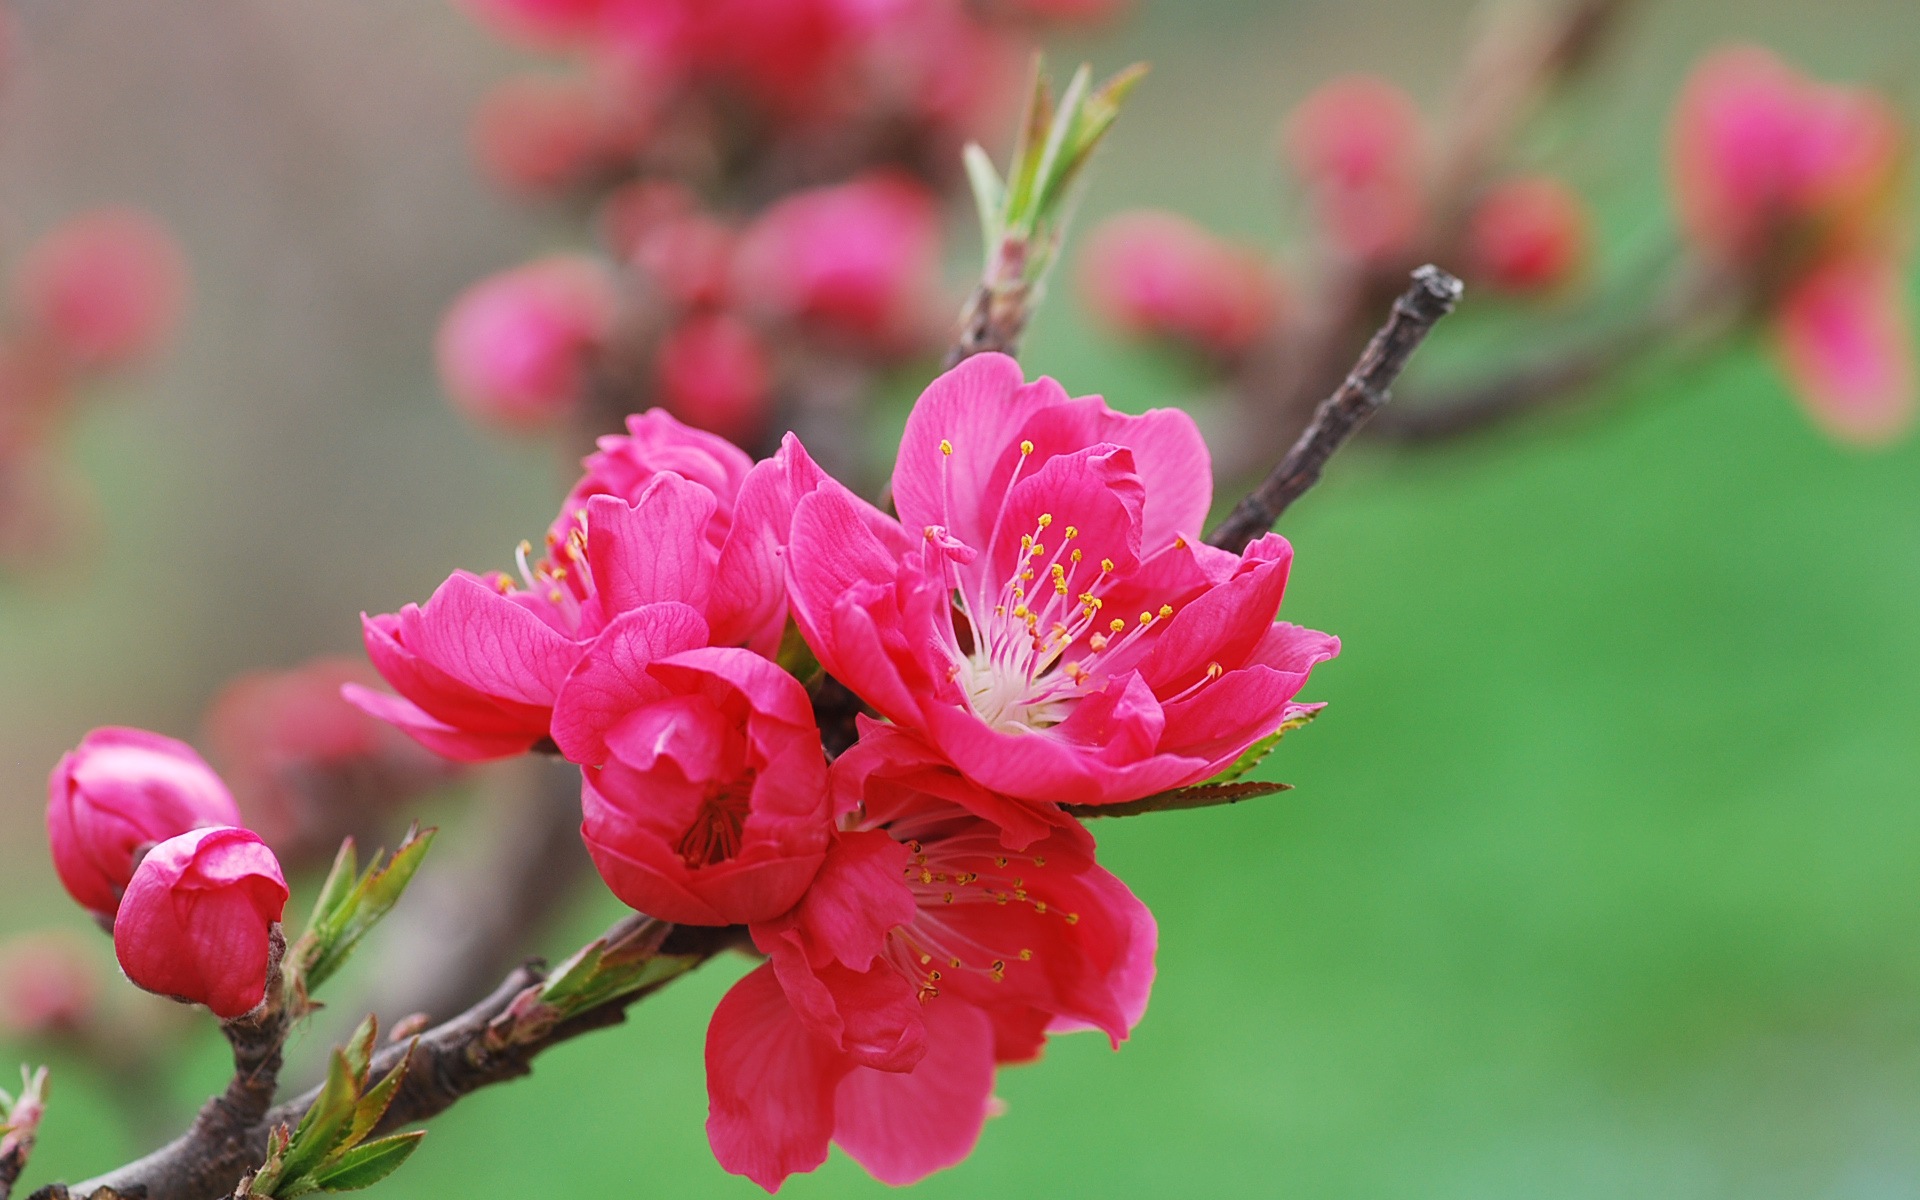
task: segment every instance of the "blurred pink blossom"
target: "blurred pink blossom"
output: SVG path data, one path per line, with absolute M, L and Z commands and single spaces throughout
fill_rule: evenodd
M 1184 341 L 1208 351 L 1229 354 L 1242 350 L 1270 330 L 1280 304 L 1277 277 L 1256 251 L 1221 240 L 1187 219 L 1169 212 L 1141 210 L 1113 217 L 1092 232 L 1081 260 L 1080 292 L 1091 311 L 1124 334 L 1137 337 L 1155 336 Z
M 586 359 L 608 336 L 617 302 L 613 282 L 600 262 L 580 256 L 563 255 L 542 259 L 480 281 L 458 298 L 443 320 L 437 339 L 437 355 L 442 381 L 457 406 L 480 423 L 512 431 L 525 431 L 551 425 L 572 410 L 586 385 Z
M 1524 176 L 1503 181 L 1481 198 L 1469 219 L 1467 256 L 1475 280 L 1509 293 L 1535 293 L 1564 285 L 1583 268 L 1590 250 L 1591 220 L 1581 196 L 1560 180 L 1547 176 Z
M 13 278 L 14 297 L 28 328 L 77 366 L 91 371 L 124 368 L 159 351 L 174 334 L 186 305 L 188 278 L 185 257 L 171 233 L 151 216 L 131 208 L 108 208 L 66 219 L 27 251 Z

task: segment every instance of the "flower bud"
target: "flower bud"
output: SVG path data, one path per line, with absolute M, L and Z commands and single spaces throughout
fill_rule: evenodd
M 457 406 L 483 424 L 516 431 L 531 430 L 557 420 L 573 406 L 585 386 L 585 356 L 609 334 L 616 302 L 613 283 L 599 263 L 578 256 L 558 256 L 539 260 L 479 282 L 461 296 L 443 320 L 436 344 L 442 382 Z
M 50 776 L 47 821 L 53 861 L 62 883 L 77 902 L 103 919 L 112 917 L 142 855 L 153 845 L 199 827 L 236 824 L 241 818 L 225 784 L 192 748 L 177 740 L 134 728 L 106 727 L 90 732 L 75 750 L 62 757 Z
M 230 826 L 195 830 L 164 841 L 150 851 L 129 883 L 114 925 L 115 954 L 129 979 L 142 989 L 186 1002 L 204 1004 L 225 1021 L 244 1016 L 264 1000 L 272 950 L 272 928 L 279 922 L 289 893 L 279 865 L 270 849 L 252 832 Z
M 173 334 L 185 305 L 188 272 L 183 255 L 171 233 L 152 217 L 130 208 L 105 209 L 68 219 L 30 248 L 14 279 L 15 298 L 29 325 L 72 363 L 90 370 L 125 367 L 158 351 Z
M 596 452 L 583 459 L 584 472 L 569 494 L 549 532 L 555 544 L 562 544 L 581 524 L 588 500 L 595 495 L 613 495 L 631 504 L 637 503 L 650 482 L 664 472 L 671 472 L 712 492 L 716 508 L 707 535 L 716 550 L 726 541 L 738 496 L 754 461 L 726 438 L 686 425 L 660 408 L 627 417 L 625 434 L 601 436 Z
M 622 112 L 616 98 L 592 78 L 527 76 L 506 81 L 488 94 L 476 114 L 473 136 L 476 157 L 488 177 L 509 191 L 531 197 L 557 195 L 588 182 L 635 153 L 647 125 L 641 114 Z
M 770 368 L 759 339 L 743 321 L 724 314 L 690 319 L 671 332 L 661 344 L 657 365 L 664 406 L 683 422 L 749 445 L 759 438 L 769 415 L 771 396 Z
M 94 1013 L 98 997 L 98 978 L 85 949 L 68 936 L 57 934 L 27 934 L 0 945 L 0 1033 L 12 1038 L 44 1037 L 75 1032 L 86 1025 Z
M 1204 350 L 1228 353 L 1243 349 L 1267 330 L 1275 317 L 1278 297 L 1273 277 L 1257 254 L 1224 242 L 1188 220 L 1169 212 L 1139 211 L 1114 217 L 1095 231 L 1081 260 L 1081 286 L 1087 304 L 1098 316 L 1126 335 L 1165 337 L 1190 343 Z
M 646 662 L 639 620 L 613 626 L 574 672 L 555 707 L 554 737 L 569 758 L 589 765 L 583 771 L 583 838 L 605 882 L 624 903 L 655 917 L 680 923 L 722 925 L 767 919 L 791 908 L 810 883 L 825 854 L 831 830 L 825 758 L 809 701 L 798 681 L 770 661 L 743 649 L 705 647 Z
M 896 343 L 921 325 L 919 317 L 936 289 L 941 248 L 937 201 L 922 185 L 903 175 L 877 173 L 840 185 L 813 189 L 787 198 L 767 211 L 743 237 L 736 273 L 739 294 L 764 307 L 770 317 L 811 323 L 827 331 L 883 344 Z
M 1424 176 L 1425 133 L 1421 115 L 1411 99 L 1392 83 L 1370 76 L 1352 76 L 1334 80 L 1312 93 L 1288 118 L 1284 144 L 1294 168 L 1309 190 L 1314 212 L 1332 243 L 1350 256 L 1375 262 L 1409 251 L 1427 221 Z
M 1478 282 L 1509 293 L 1546 291 L 1567 282 L 1581 267 L 1587 257 L 1590 221 L 1581 197 L 1561 181 L 1544 175 L 1511 179 L 1492 189 L 1480 202 L 1468 223 L 1468 253 Z

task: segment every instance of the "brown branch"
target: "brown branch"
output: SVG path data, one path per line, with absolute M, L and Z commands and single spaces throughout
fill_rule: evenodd
M 975 287 L 963 312 L 961 328 L 943 363 L 943 368 L 948 370 L 978 353 L 995 352 L 1015 355 L 1031 314 L 1031 289 L 1023 284 L 997 286 L 984 281 Z
M 1317 410 L 1311 423 L 1268 477 L 1241 501 L 1209 538 L 1209 544 L 1238 553 L 1268 530 L 1286 509 L 1317 482 L 1327 461 L 1389 397 L 1389 390 L 1434 325 L 1455 308 L 1464 288 L 1458 279 L 1430 264 L 1414 271 L 1411 284 L 1395 303 L 1387 323 L 1375 334 L 1342 384 Z
M 539 1053 L 583 1034 L 622 1023 L 627 1010 L 678 975 L 612 999 L 556 1024 L 522 1023 L 547 976 L 538 962 L 515 967 L 491 993 L 461 1014 L 424 1033 L 413 1048 L 410 1066 L 383 1120 L 370 1137 L 437 1115 L 476 1090 L 526 1076 Z M 246 1107 L 221 1108 L 213 1120 L 207 1118 L 227 1097 L 215 1098 L 187 1134 L 138 1161 L 69 1189 L 55 1185 L 35 1195 L 60 1200 L 70 1197 L 139 1196 L 147 1200 L 217 1200 L 231 1193 L 242 1176 L 265 1160 L 268 1133 L 278 1125 L 295 1126 L 319 1096 L 318 1088 L 277 1106 L 270 1106 L 271 1081 L 264 1099 L 251 1089 Z M 671 927 L 657 953 L 691 959 L 688 970 L 740 941 L 740 930 L 731 928 Z M 373 1059 L 372 1074 L 379 1078 L 409 1054 L 407 1044 L 386 1045 Z M 615 926 L 606 937 L 612 941 L 629 933 L 630 919 Z M 270 1057 L 277 1066 L 277 1044 Z M 236 1086 L 246 1073 L 236 1072 Z

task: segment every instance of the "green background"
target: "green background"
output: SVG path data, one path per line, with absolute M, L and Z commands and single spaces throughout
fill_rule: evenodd
M 1347 648 L 1309 688 L 1330 709 L 1271 761 L 1299 790 L 1251 805 L 1100 826 L 1103 855 L 1160 919 L 1160 977 L 1148 1016 L 1119 1055 L 1090 1035 L 1057 1040 L 1043 1064 L 1002 1073 L 1006 1105 L 966 1164 L 921 1185 L 927 1196 L 1920 1197 L 1920 445 L 1867 455 L 1824 442 L 1752 348 L 1633 374 L 1575 412 L 1423 455 L 1352 451 L 1282 525 L 1299 553 L 1285 616 L 1341 635 Z M 76 565 L 0 595 L 1 932 L 85 922 L 55 892 L 38 828 L 44 770 L 90 724 L 136 722 L 184 735 L 226 674 L 355 646 L 354 614 L 422 595 L 454 565 L 488 565 L 549 513 L 561 483 L 543 452 L 473 434 L 436 399 L 427 350 L 436 313 L 465 279 L 568 240 L 568 224 L 485 196 L 465 166 L 461 122 L 479 90 L 513 60 L 437 4 L 289 12 L 261 0 L 186 4 L 166 14 L 74 0 L 28 12 L 21 74 L 0 107 L 0 198 L 21 230 L 96 199 L 142 199 L 181 225 L 197 261 L 200 309 L 174 362 L 83 420 L 72 451 L 99 493 L 97 532 Z M 1157 65 L 1098 170 L 1086 215 L 1156 203 L 1277 245 L 1289 210 L 1267 152 L 1278 113 L 1333 72 L 1379 69 L 1433 101 L 1467 37 L 1467 6 L 1158 0 L 1115 37 L 1066 48 L 1110 67 L 1140 56 Z M 544 1056 L 534 1078 L 472 1097 L 444 1118 L 383 1195 L 749 1195 L 706 1151 L 700 1048 L 707 1012 L 744 962 L 720 962 L 637 1009 L 631 1024 Z M 1903 87 L 1920 53 L 1920 13 L 1905 3 L 1657 5 L 1649 0 L 1606 73 L 1530 147 L 1595 199 L 1607 247 L 1626 259 L 1664 244 L 1658 125 L 1690 58 L 1726 38 L 1764 39 L 1821 73 Z M 1087 330 L 1062 286 L 1034 332 L 1027 365 L 1134 409 L 1180 399 L 1180 370 Z M 146 1147 L 113 1118 L 103 1084 L 56 1056 L 57 1089 L 30 1180 L 92 1174 Z M 839 1154 L 783 1196 L 871 1195 L 882 1191 Z M 1458 371 L 1497 357 L 1502 331 L 1475 339 L 1471 309 L 1434 357 Z M 220 1079 L 219 1046 L 205 1028 L 182 1100 Z M 559 951 L 613 914 L 604 898 L 553 939 Z M 956 280 L 973 251 L 956 221 Z

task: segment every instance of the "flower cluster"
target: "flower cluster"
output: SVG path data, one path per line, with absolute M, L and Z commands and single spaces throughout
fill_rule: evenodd
M 516 575 L 456 573 L 424 604 L 364 620 L 368 653 L 398 696 L 349 685 L 349 697 L 446 756 L 475 761 L 549 747 L 582 767 L 583 836 L 604 881 L 629 906 L 672 923 L 744 927 L 767 960 L 723 999 L 709 1030 L 710 1139 L 721 1164 L 768 1187 L 820 1164 L 834 1141 L 881 1179 L 905 1183 L 963 1158 L 983 1126 L 996 1065 L 1034 1059 L 1049 1032 L 1094 1027 L 1119 1043 L 1142 1015 L 1152 977 L 1156 929 L 1145 907 L 1095 861 L 1093 841 L 1063 806 L 1123 803 L 1207 780 L 1302 711 L 1295 697 L 1336 639 L 1276 621 L 1292 553 L 1275 534 L 1234 555 L 1199 540 L 1211 499 L 1209 454 L 1190 418 L 1175 409 L 1128 416 L 986 353 L 936 379 L 911 412 L 892 479 L 892 516 L 825 475 L 794 436 L 762 462 L 656 409 L 600 443 L 539 553 L 523 543 Z M 845 738 L 824 739 L 808 690 L 830 674 L 867 707 Z
M 48 554 L 66 536 L 73 499 L 52 446 L 84 388 L 142 364 L 160 351 L 172 337 L 186 304 L 186 261 L 170 233 L 150 216 L 129 208 L 107 208 L 68 217 L 29 247 L 11 274 L 9 313 L 0 327 L 0 560 L 23 562 Z
M 566 63 L 566 72 L 510 79 L 481 105 L 474 136 L 485 171 L 508 191 L 533 198 L 574 197 L 593 202 L 601 254 L 540 260 L 479 282 L 454 304 L 440 333 L 443 384 L 462 412 L 494 428 L 526 432 L 548 426 L 602 397 L 622 413 L 657 404 L 689 424 L 756 446 L 777 426 L 775 408 L 819 357 L 839 366 L 884 367 L 933 350 L 950 304 L 940 295 L 941 197 L 957 188 L 961 144 L 996 126 L 1035 29 L 1104 19 L 1113 0 L 1002 0 L 986 4 L 949 0 L 469 0 L 475 16 L 510 42 Z
M 1768 328 L 1794 388 L 1814 418 L 1835 435 L 1854 442 L 1884 442 L 1904 432 L 1915 416 L 1916 382 L 1904 287 L 1906 248 L 1898 203 L 1906 156 L 1906 137 L 1900 117 L 1885 99 L 1865 89 L 1816 83 L 1759 47 L 1735 47 L 1712 54 L 1694 69 L 1673 118 L 1670 165 L 1683 230 L 1703 258 L 1736 276 Z
M 275 855 L 257 835 L 241 826 L 238 808 L 222 779 L 185 743 L 137 729 L 108 727 L 94 730 L 56 765 L 50 777 L 47 822 L 54 865 L 67 892 L 113 933 L 116 956 L 131 982 L 149 991 L 206 1006 L 223 1019 L 237 1018 L 259 1006 L 265 1000 L 275 928 L 289 896 Z

